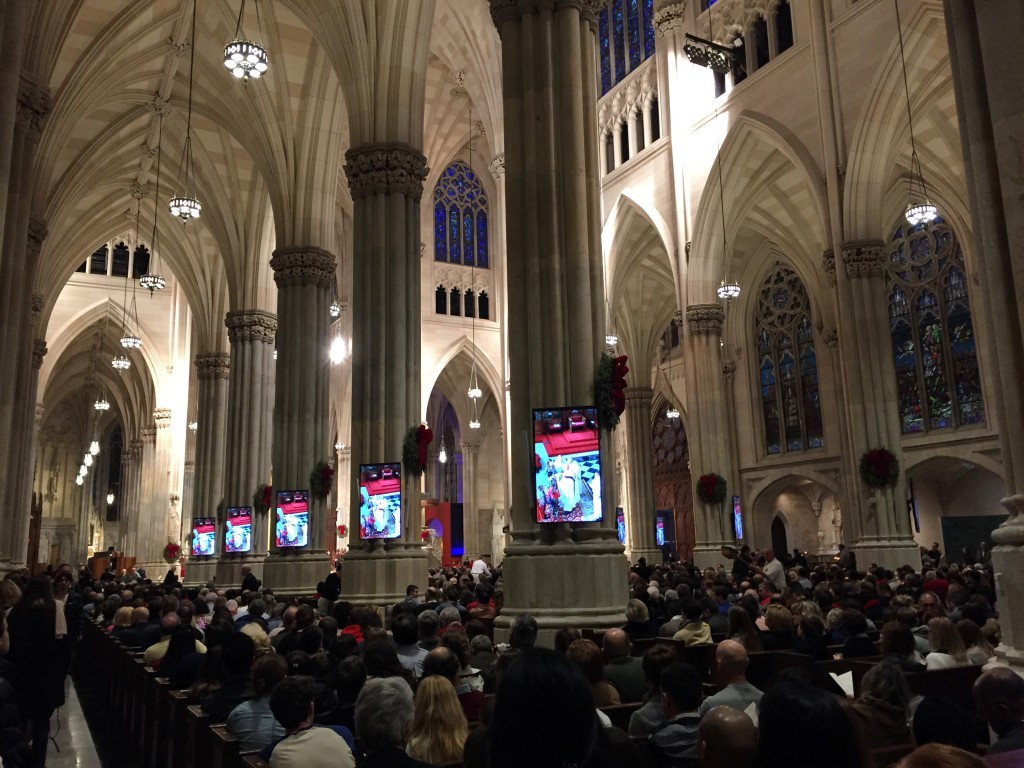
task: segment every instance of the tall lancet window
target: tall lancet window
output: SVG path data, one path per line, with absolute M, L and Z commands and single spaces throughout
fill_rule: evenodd
M 654 13 L 653 0 L 603 0 L 598 17 L 598 39 L 600 59 L 599 77 L 600 83 L 600 93 L 602 96 L 655 53 L 655 31 L 653 23 Z
M 821 448 L 824 444 L 816 354 L 809 300 L 804 286 L 798 275 L 786 265 L 778 264 L 761 285 L 754 326 L 766 453 L 771 455 Z
M 488 233 L 488 206 L 486 194 L 475 172 L 466 164 L 456 160 L 443 171 L 434 189 L 434 213 L 435 261 L 451 263 L 480 268 L 489 268 Z
M 963 250 L 945 220 L 938 218 L 930 225 L 913 227 L 903 224 L 895 230 L 889 245 L 887 267 L 887 294 L 891 339 L 896 375 L 901 429 L 904 435 L 984 423 L 985 415 Z

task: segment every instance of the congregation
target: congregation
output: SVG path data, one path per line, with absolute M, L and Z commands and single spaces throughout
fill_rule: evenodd
M 90 660 L 76 654 L 76 640 L 90 622 L 120 646 L 141 651 L 144 662 L 237 739 L 239 751 L 276 768 L 334 766 L 643 766 L 673 768 L 688 766 L 948 766 L 1015 765 L 1024 749 L 1024 680 L 993 658 L 1000 631 L 991 571 L 983 565 L 941 564 L 926 557 L 923 568 L 856 570 L 855 560 L 810 565 L 798 551 L 783 564 L 772 551 L 742 548 L 731 563 L 702 571 L 686 562 L 631 566 L 625 624 L 616 628 L 563 627 L 554 637 L 554 650 L 538 647 L 538 622 L 525 612 L 512 618 L 506 643 L 493 644 L 494 619 L 503 612 L 503 570 L 465 565 L 432 570 L 425 592 L 410 584 L 405 600 L 385 608 L 352 604 L 333 591 L 338 570 L 320 585 L 333 599 L 279 599 L 247 570 L 246 589 L 185 588 L 171 571 L 161 585 L 134 574 L 73 577 L 69 565 L 33 578 L 14 572 L 0 583 L 7 614 L 0 667 L 0 758 L 5 766 L 44 766 L 51 715 L 63 702 L 64 677 Z M 857 684 L 843 688 L 842 672 L 853 672 Z

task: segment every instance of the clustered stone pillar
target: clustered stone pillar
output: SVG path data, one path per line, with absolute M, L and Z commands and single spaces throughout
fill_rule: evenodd
M 232 365 L 228 399 L 227 451 L 224 496 L 226 506 L 251 506 L 257 487 L 270 482 L 274 400 L 274 346 L 278 323 L 275 314 L 257 309 L 228 311 L 225 321 L 231 346 Z M 269 531 L 268 513 L 254 513 L 251 554 L 245 559 L 255 561 L 257 576 L 262 573 L 261 563 L 268 553 Z
M 604 4 L 595 0 L 554 0 L 544 3 L 519 3 L 508 0 L 491 0 L 491 13 L 501 39 L 503 105 L 505 120 L 505 181 L 508 283 L 509 347 L 511 388 L 512 538 L 505 555 L 505 607 L 495 629 L 502 637 L 516 615 L 529 612 L 539 621 L 541 642 L 550 643 L 557 628 L 570 624 L 594 627 L 621 625 L 626 600 L 625 559 L 615 533 L 613 507 L 614 458 L 608 435 L 602 435 L 604 521 L 584 525 L 536 524 L 533 455 L 532 408 L 584 404 L 592 399 L 592 381 L 605 336 L 603 267 L 601 255 L 596 83 L 596 11 Z
M 149 567 L 154 547 L 151 538 L 154 499 L 155 473 L 154 469 L 155 461 L 156 427 L 151 425 L 140 429 L 138 468 L 138 497 L 136 506 L 137 512 L 135 524 L 135 547 L 133 553 L 137 561 Z
M 989 0 L 983 4 L 964 0 L 945 0 L 946 24 L 968 190 L 970 195 L 976 262 L 985 297 L 983 305 L 990 331 L 984 338 L 988 359 L 994 364 L 994 386 L 985 406 L 999 427 L 1002 466 L 1008 496 L 1002 501 L 1010 516 L 993 534 L 993 563 L 1003 640 L 996 653 L 1019 669 L 1024 666 L 1024 591 L 1012 584 L 1024 568 L 1024 445 L 1020 437 L 1024 419 L 1024 297 L 1019 276 L 1024 257 L 1024 211 L 1020 204 L 1020 127 L 1024 122 L 1024 87 L 1018 77 L 1024 54 L 1015 42 L 1024 26 L 1024 6 L 1014 0 Z
M 480 445 L 479 441 L 462 440 L 460 444 L 462 461 L 463 497 L 463 531 L 464 557 L 471 557 L 475 558 L 489 550 L 489 542 L 486 551 L 481 537 L 480 524 L 480 515 L 478 489 L 478 458 Z
M 172 503 L 170 496 L 169 473 L 171 461 L 171 410 L 167 408 L 157 408 L 153 415 L 155 432 L 153 445 L 152 488 L 150 499 L 148 552 L 146 561 L 151 563 L 158 562 L 162 552 L 169 540 L 168 527 L 172 517 L 170 508 Z
M 330 460 L 331 449 L 329 434 L 329 366 L 330 306 L 335 279 L 336 259 L 333 254 L 311 245 L 276 249 L 270 263 L 278 290 L 277 356 L 274 389 L 274 413 L 272 450 L 273 482 L 275 490 L 309 490 L 311 472 L 318 462 Z M 272 545 L 270 555 L 264 564 L 265 581 L 284 591 L 304 591 L 313 588 L 325 575 L 328 567 L 325 552 L 326 503 L 310 496 L 308 520 L 307 546 L 299 548 L 278 548 Z M 269 527 L 274 528 L 273 511 Z
M 661 550 L 656 546 L 654 529 L 655 497 L 653 473 L 653 452 L 651 422 L 651 412 L 654 392 L 652 388 L 638 386 L 625 389 L 626 405 L 624 416 L 627 449 L 629 457 L 628 479 L 625 493 L 626 507 L 625 512 L 627 537 L 631 549 L 630 558 L 635 561 L 642 557 L 653 563 L 662 562 Z
M 846 515 L 846 521 L 857 520 L 857 530 L 851 530 L 851 544 L 862 564 L 876 563 L 891 568 L 919 560 L 918 548 L 912 539 L 906 503 L 906 479 L 903 473 L 892 488 L 870 489 L 859 477 L 859 457 L 869 449 L 884 447 L 902 460 L 896 383 L 891 357 L 879 351 L 877 340 L 888 338 L 889 328 L 885 302 L 885 245 L 880 241 L 843 243 L 841 254 L 841 270 L 836 264 L 836 279 L 840 311 L 840 356 L 843 363 L 849 439 L 844 452 L 847 463 L 847 504 L 857 512 Z
M 423 154 L 405 143 L 369 143 L 348 150 L 345 169 L 353 199 L 353 243 L 358 257 L 353 261 L 351 466 L 356 477 L 362 464 L 402 461 L 403 441 L 408 430 L 422 420 L 421 383 L 419 212 L 423 183 L 428 170 Z M 419 539 L 422 515 L 420 504 L 420 477 L 411 475 L 402 467 L 402 539 L 385 544 L 380 541 L 357 548 L 360 505 L 358 482 L 350 483 L 349 529 L 354 548 L 346 557 L 343 589 L 350 600 L 396 601 L 404 595 L 407 584 L 422 584 L 427 565 Z

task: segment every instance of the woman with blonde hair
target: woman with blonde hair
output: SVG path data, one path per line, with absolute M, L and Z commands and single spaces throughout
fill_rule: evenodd
M 118 608 L 114 615 L 112 627 L 112 633 L 115 638 L 120 635 L 131 626 L 131 618 L 133 611 L 132 606 L 123 606 Z
M 968 665 L 968 659 L 967 652 L 962 639 L 953 622 L 945 617 L 934 617 L 928 623 L 929 632 L 928 636 L 930 651 L 926 657 L 926 666 L 928 670 Z
M 462 761 L 465 742 L 468 734 L 468 723 L 450 680 L 438 675 L 433 675 L 423 679 L 416 688 L 414 713 L 406 749 L 409 756 L 434 765 L 445 765 Z
M 981 628 L 973 621 L 969 619 L 960 619 L 955 626 L 964 643 L 969 663 L 973 665 L 984 665 L 995 653 L 993 648 L 983 633 Z
M 762 634 L 762 641 L 765 651 L 779 651 L 792 650 L 795 643 L 795 636 L 793 615 L 788 608 L 780 604 L 768 604 L 765 613 L 765 622 L 768 631 Z

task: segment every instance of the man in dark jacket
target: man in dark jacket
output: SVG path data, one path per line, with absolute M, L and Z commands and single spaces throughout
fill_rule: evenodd
M 251 571 L 251 566 L 246 564 L 241 567 L 241 572 L 242 578 L 241 589 L 243 593 L 247 591 L 257 592 L 260 590 L 261 582 Z
M 255 655 L 255 647 L 253 641 L 248 635 L 239 632 L 234 635 L 221 651 L 222 664 L 227 677 L 222 687 L 202 698 L 200 702 L 205 712 L 209 714 L 213 723 L 224 723 L 230 713 L 238 704 L 255 698 L 251 669 Z

